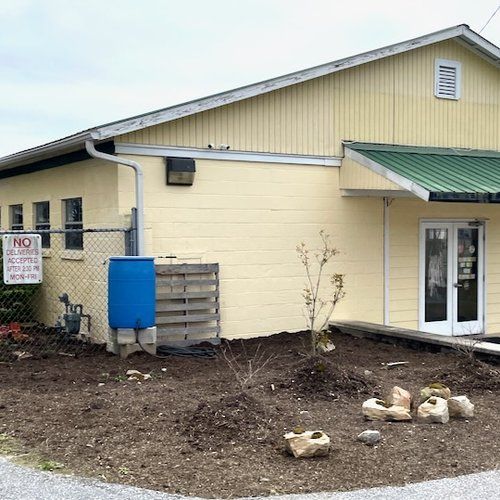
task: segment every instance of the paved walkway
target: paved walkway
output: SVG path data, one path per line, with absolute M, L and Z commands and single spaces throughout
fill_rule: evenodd
M 0 499 L 5 500 L 188 500 L 186 497 L 126 486 L 44 472 L 17 466 L 4 459 L 0 459 Z M 314 500 L 416 500 L 500 500 L 500 470 L 452 478 L 413 484 L 402 487 L 388 487 L 368 489 L 344 493 L 317 493 L 305 495 L 288 495 L 267 497 L 267 500 L 297 500 L 301 499 Z M 251 500 L 259 500 L 256 496 Z

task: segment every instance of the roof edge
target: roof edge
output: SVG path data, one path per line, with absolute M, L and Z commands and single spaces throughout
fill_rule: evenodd
M 266 93 L 380 59 L 436 43 L 455 38 L 467 44 L 470 49 L 489 60 L 493 64 L 500 67 L 500 49 L 473 31 L 465 23 L 415 38 L 310 68 L 234 89 L 129 118 L 97 126 L 57 140 L 0 158 L 0 166 L 15 166 L 77 149 L 88 139 L 103 141 L 113 137 L 170 121 Z
M 4 157 L 0 158 L 0 170 L 6 167 L 13 167 L 49 158 L 81 149 L 86 140 L 93 138 L 89 132 L 81 132 L 71 136 L 18 152 L 14 153 Z
M 96 128 L 96 138 L 105 139 L 187 116 L 280 89 L 292 85 L 304 82 L 343 70 L 402 53 L 421 47 L 458 37 L 463 37 L 473 32 L 466 24 L 455 26 L 408 40 L 330 62 L 263 81 L 176 105 L 107 124 Z M 498 52 L 497 58 L 500 58 L 500 49 L 497 48 Z
M 500 151 L 475 149 L 454 147 L 439 147 L 429 146 L 407 145 L 395 144 L 373 143 L 350 141 L 343 141 L 344 147 L 355 151 L 381 151 L 407 153 L 454 156 L 485 157 L 496 158 L 500 158 Z

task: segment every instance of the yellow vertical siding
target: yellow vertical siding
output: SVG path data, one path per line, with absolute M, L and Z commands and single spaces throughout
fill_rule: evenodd
M 222 332 L 227 337 L 265 335 L 286 330 L 304 329 L 301 294 L 305 282 L 304 272 L 294 249 L 302 240 L 312 247 L 319 244 L 319 230 L 326 229 L 340 252 L 337 270 L 346 274 L 346 300 L 340 303 L 334 317 L 381 322 L 383 309 L 382 294 L 383 285 L 382 254 L 382 202 L 378 199 L 346 199 L 339 195 L 339 169 L 332 167 L 221 161 L 198 161 L 195 183 L 192 187 L 170 186 L 165 185 L 165 171 L 162 159 L 151 157 L 129 157 L 141 162 L 145 172 L 145 188 L 147 239 L 147 253 L 155 256 L 176 255 L 179 262 L 220 262 Z M 121 211 L 127 213 L 133 201 L 133 174 L 122 168 L 119 172 L 121 189 L 120 196 Z
M 418 329 L 419 283 L 418 279 L 419 267 L 419 232 L 421 219 L 457 219 L 488 218 L 485 229 L 486 235 L 486 246 L 485 250 L 486 294 L 485 300 L 487 324 L 486 328 L 488 333 L 500 333 L 500 213 L 497 205 L 483 204 L 441 203 L 426 203 L 420 200 L 394 199 L 390 207 L 390 320 L 392 325 L 414 329 Z
M 120 136 L 116 140 L 123 142 L 197 147 L 204 148 L 210 143 L 230 145 L 232 149 L 299 154 L 342 155 L 341 141 L 346 139 L 374 142 L 494 149 L 500 150 L 500 73 L 498 69 L 451 39 L 450 40 L 352 68 L 279 90 L 167 123 Z M 462 64 L 462 98 L 457 101 L 434 98 L 434 62 L 436 58 L 459 60 Z

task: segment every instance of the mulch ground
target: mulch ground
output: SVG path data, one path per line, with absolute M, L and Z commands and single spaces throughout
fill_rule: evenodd
M 125 360 L 103 353 L 77 358 L 58 356 L 46 359 L 28 359 L 0 367 L 0 431 L 18 439 L 24 447 L 65 465 L 63 471 L 170 492 L 217 498 L 284 493 L 343 490 L 420 481 L 498 468 L 500 464 L 500 404 L 500 374 L 494 365 L 475 364 L 453 353 L 433 353 L 335 334 L 332 339 L 338 348 L 323 359 L 311 359 L 304 355 L 305 334 L 284 334 L 264 339 L 233 341 L 227 356 L 245 367 L 259 346 L 259 356 L 275 356 L 246 384 L 238 384 L 234 372 L 223 357 L 212 359 L 171 358 L 162 360 L 139 354 Z M 435 380 L 448 384 L 455 395 L 466 393 L 476 406 L 476 418 L 469 420 L 453 420 L 444 425 L 436 424 L 365 422 L 361 414 L 361 403 L 370 396 L 382 397 L 395 384 L 417 394 L 421 387 Z M 282 434 L 299 425 L 311 430 L 322 429 L 332 438 L 332 453 L 326 458 L 296 460 L 283 451 Z M 372 448 L 356 441 L 356 436 L 365 429 L 379 429 L 384 437 L 379 445 Z M 140 383 L 124 380 L 128 368 L 152 374 L 152 379 Z M 388 370 L 383 363 L 408 360 L 408 364 Z

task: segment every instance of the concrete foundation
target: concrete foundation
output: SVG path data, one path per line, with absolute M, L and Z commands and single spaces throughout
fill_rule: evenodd
M 151 328 L 139 329 L 109 329 L 107 345 L 107 351 L 118 355 L 123 359 L 127 358 L 132 353 L 140 351 L 144 351 L 155 356 L 156 352 L 157 331 L 156 326 Z

